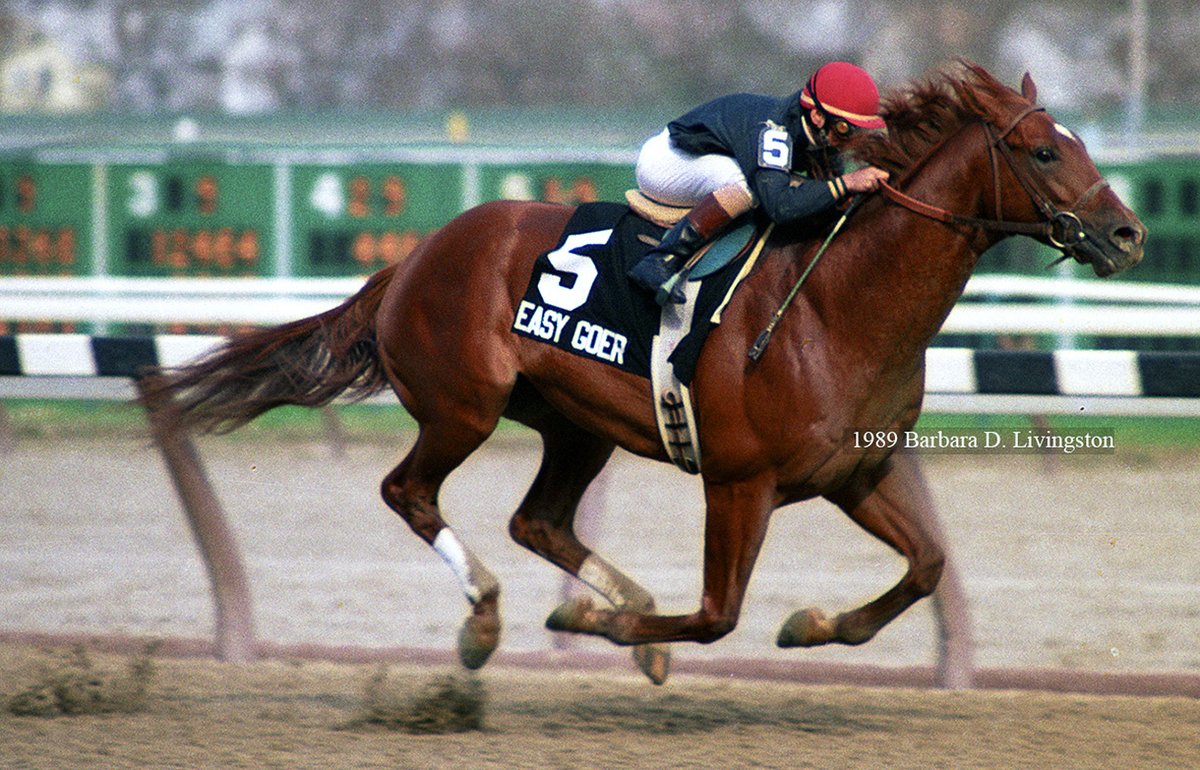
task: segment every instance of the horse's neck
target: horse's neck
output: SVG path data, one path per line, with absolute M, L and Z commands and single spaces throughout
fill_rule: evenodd
M 963 290 L 979 256 L 990 243 L 979 231 L 969 232 L 921 216 L 879 197 L 878 201 L 864 208 L 839 244 L 836 238 L 828 256 L 830 262 L 812 297 L 814 308 L 830 328 L 854 338 L 858 344 L 874 344 L 887 359 L 917 356 L 929 345 Z M 964 183 L 967 178 L 990 179 L 986 157 L 968 169 L 959 164 L 929 163 L 905 185 L 907 194 L 958 214 L 979 215 L 985 192 Z

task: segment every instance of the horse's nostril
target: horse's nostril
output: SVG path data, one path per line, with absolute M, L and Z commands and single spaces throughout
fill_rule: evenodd
M 1144 239 L 1144 229 L 1128 225 L 1124 225 L 1114 229 L 1110 235 L 1114 243 L 1132 246 L 1138 246 Z

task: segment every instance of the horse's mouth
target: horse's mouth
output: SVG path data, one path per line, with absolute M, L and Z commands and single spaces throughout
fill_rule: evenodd
M 1137 220 L 1119 226 L 1105 229 L 1085 227 L 1085 237 L 1078 243 L 1068 248 L 1066 253 L 1082 264 L 1090 264 L 1098 277 L 1106 277 L 1133 267 L 1141 261 L 1146 234 L 1146 228 Z

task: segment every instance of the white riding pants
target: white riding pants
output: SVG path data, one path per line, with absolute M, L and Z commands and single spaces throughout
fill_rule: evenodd
M 636 176 L 640 191 L 659 203 L 690 208 L 706 195 L 728 185 L 739 184 L 749 196 L 749 188 L 744 175 L 733 157 L 717 154 L 695 155 L 679 150 L 670 139 L 668 130 L 664 130 L 643 143 L 636 165 Z

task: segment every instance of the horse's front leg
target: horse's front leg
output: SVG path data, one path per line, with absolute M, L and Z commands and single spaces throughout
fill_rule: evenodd
M 747 585 L 766 533 L 775 493 L 773 480 L 766 477 L 749 481 L 719 484 L 706 482 L 706 518 L 703 592 L 698 610 L 690 614 L 668 616 L 636 611 L 630 608 L 602 609 L 586 598 L 567 603 L 558 609 L 546 623 L 551 629 L 603 636 L 618 644 L 626 645 L 681 641 L 712 642 L 729 633 L 736 625 Z
M 933 592 L 941 575 L 944 562 L 943 550 L 932 529 L 924 524 L 934 513 L 933 503 L 916 458 L 904 452 L 897 452 L 878 468 L 856 476 L 840 490 L 827 496 L 861 526 L 900 553 L 908 562 L 907 572 L 893 588 L 866 605 L 829 619 L 820 609 L 802 610 L 793 614 L 781 628 L 777 641 L 779 647 L 812 646 L 834 642 L 855 645 L 868 641 L 884 626 L 917 601 Z

